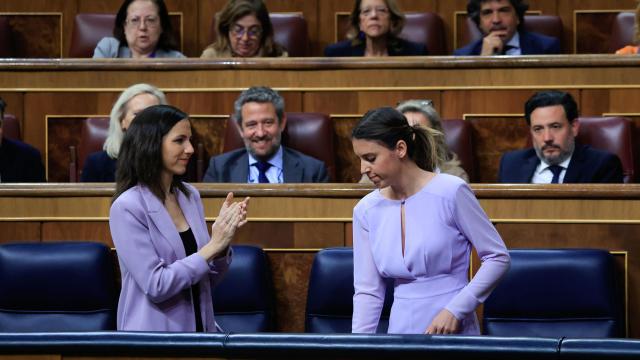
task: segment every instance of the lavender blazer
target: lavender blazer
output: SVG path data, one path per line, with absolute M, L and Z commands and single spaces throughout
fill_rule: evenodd
M 129 331 L 155 331 L 194 332 L 196 327 L 190 288 L 194 284 L 199 283 L 201 315 L 205 332 L 216 332 L 212 303 L 211 290 L 214 284 L 227 269 L 231 260 L 230 254 L 224 257 L 208 263 L 197 253 L 186 257 L 184 247 L 180 236 L 162 202 L 146 186 L 138 185 L 120 195 L 111 206 L 109 223 L 112 237 L 117 251 L 122 279 L 122 288 L 119 300 L 117 316 L 117 329 Z M 210 238 L 205 220 L 203 207 L 199 193 L 192 185 L 185 184 L 192 194 L 188 198 L 178 190 L 177 199 L 180 207 L 194 235 L 199 249 L 207 243 Z

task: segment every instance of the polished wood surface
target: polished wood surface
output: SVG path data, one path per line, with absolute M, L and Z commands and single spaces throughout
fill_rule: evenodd
M 166 91 L 169 101 L 191 115 L 196 142 L 203 142 L 206 158 L 220 153 L 227 118 L 240 91 L 256 84 L 274 87 L 284 95 L 287 111 L 323 112 L 329 114 L 334 126 L 337 173 L 336 182 L 355 182 L 359 177 L 359 164 L 351 149 L 350 132 L 356 121 L 369 109 L 381 106 L 393 106 L 405 99 L 432 99 L 443 119 L 465 119 L 471 123 L 481 182 L 496 182 L 499 157 L 505 151 L 522 148 L 526 142 L 527 131 L 523 119 L 523 104 L 535 91 L 552 88 L 570 91 L 576 99 L 583 116 L 621 115 L 629 117 L 640 125 L 640 107 L 636 100 L 640 93 L 640 58 L 606 55 L 527 56 L 511 58 L 469 58 L 435 57 L 392 59 L 329 59 L 319 58 L 238 60 L 234 61 L 170 60 L 155 60 L 141 62 L 109 60 L 97 61 L 77 59 L 51 60 L 0 60 L 0 94 L 8 103 L 7 112 L 15 114 L 21 123 L 23 139 L 40 150 L 48 171 L 48 180 L 53 182 L 68 181 L 69 146 L 76 145 L 79 121 L 89 116 L 107 116 L 120 91 L 134 83 L 149 82 Z
M 116 14 L 122 0 L 28 0 L 3 0 L 0 4 L 0 14 L 22 18 L 13 21 L 14 40 L 27 44 L 19 50 L 27 57 L 56 57 L 68 55 L 74 18 L 77 13 L 95 12 Z M 529 14 L 556 15 L 561 18 L 564 26 L 562 44 L 565 53 L 608 53 L 607 43 L 613 17 L 620 11 L 630 11 L 636 7 L 636 0 L 530 0 Z M 267 5 L 270 12 L 292 12 L 301 13 L 307 21 L 310 45 L 310 55 L 320 56 L 325 46 L 336 41 L 342 32 L 339 23 L 352 9 L 353 2 L 341 0 L 267 0 Z M 211 41 L 210 29 L 213 16 L 224 7 L 226 0 L 166 0 L 167 7 L 172 14 L 181 17 L 180 30 L 184 53 L 190 57 L 199 57 L 202 51 Z M 406 12 L 434 12 L 443 20 L 447 51 L 463 46 L 466 38 L 466 0 L 398 0 L 399 7 Z M 50 34 L 56 34 L 55 42 L 51 42 Z
M 640 296 L 640 185 L 532 185 L 472 184 L 472 189 L 509 248 L 603 248 L 614 252 L 627 281 L 629 332 L 630 337 L 640 337 L 640 310 L 635 306 Z M 207 222 L 212 223 L 227 192 L 233 191 L 237 197 L 251 196 L 249 223 L 239 231 L 235 243 L 257 245 L 266 249 L 271 264 L 277 303 L 277 319 L 279 331 L 301 332 L 304 328 L 304 312 L 309 271 L 315 252 L 320 248 L 352 245 L 351 220 L 353 206 L 371 190 L 371 186 L 354 184 L 270 184 L 258 185 L 236 184 L 196 184 L 203 200 Z M 0 186 L 0 243 L 19 241 L 98 241 L 113 247 L 108 224 L 109 209 L 114 189 L 114 184 L 4 184 Z

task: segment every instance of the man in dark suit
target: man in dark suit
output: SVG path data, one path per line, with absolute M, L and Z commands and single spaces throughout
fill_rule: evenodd
M 579 129 L 577 104 L 569 93 L 557 91 L 545 91 L 534 94 L 525 105 L 525 117 L 530 129 L 533 144 L 533 148 L 505 153 L 501 159 L 498 180 L 503 183 L 623 183 L 623 175 L 621 161 L 616 155 L 584 145 L 574 143 Z
M 454 51 L 454 55 L 523 55 L 560 54 L 560 44 L 558 39 L 540 34 L 524 31 L 524 15 L 529 6 L 522 0 L 469 0 L 467 7 L 468 16 L 472 19 L 482 33 L 484 38 L 472 42 L 464 47 Z
M 252 87 L 242 92 L 234 104 L 234 118 L 245 145 L 245 149 L 240 149 L 212 157 L 204 178 L 204 182 L 274 183 L 328 182 L 329 179 L 325 164 L 321 161 L 281 145 L 282 133 L 286 125 L 286 118 L 284 110 L 284 99 L 275 91 L 266 87 Z
M 7 183 L 32 182 L 45 182 L 45 173 L 41 158 L 40 152 L 32 146 L 22 142 L 3 137 L 2 124 L 4 117 L 4 113 L 0 111 L 0 183 Z

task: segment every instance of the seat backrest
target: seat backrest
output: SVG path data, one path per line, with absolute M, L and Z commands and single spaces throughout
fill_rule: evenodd
M 283 46 L 288 53 L 288 57 L 300 57 L 307 56 L 309 43 L 307 23 L 302 13 L 270 13 L 269 16 L 272 23 L 274 34 L 274 38 L 275 42 Z M 214 16 L 211 23 L 209 38 L 209 43 L 214 43 L 217 34 L 216 27 L 216 17 Z
M 10 139 L 17 140 L 21 140 L 21 135 L 20 126 L 19 122 L 13 114 L 9 114 L 5 113 L 2 123 L 3 136 Z
M 330 119 L 327 114 L 317 113 L 286 112 L 287 122 L 282 138 L 282 144 L 286 146 L 323 161 L 327 167 L 328 172 L 331 179 L 335 179 L 335 160 L 333 127 Z M 234 120 L 230 117 L 227 122 L 223 148 L 224 152 L 242 148 L 244 144 Z
M 637 172 L 635 168 L 636 161 L 634 155 L 635 143 L 633 125 L 630 119 L 622 117 L 579 117 L 580 129 L 576 140 L 583 144 L 587 144 L 599 149 L 605 150 L 617 155 L 620 159 L 622 163 L 623 169 L 624 183 L 630 183 L 635 182 Z
M 562 20 L 559 16 L 553 15 L 525 15 L 524 30 L 528 32 L 534 32 L 553 37 L 559 40 L 562 45 L 563 31 L 563 27 Z M 467 17 L 466 22 L 465 31 L 462 38 L 462 44 L 458 44 L 459 47 L 463 46 L 482 37 L 482 34 L 476 25 L 471 19 Z
M 8 18 L 4 16 L 0 16 L 0 58 L 10 58 L 15 57 L 13 39 L 11 26 Z
M 91 58 L 98 43 L 102 38 L 112 36 L 115 20 L 115 14 L 87 13 L 78 13 L 75 17 L 69 53 L 69 57 L 76 58 Z
M 613 256 L 607 250 L 589 249 L 533 249 L 531 250 L 511 250 L 511 268 L 485 302 L 483 326 L 485 334 L 493 336 L 550 337 L 623 337 L 623 304 L 620 283 L 617 278 Z
M 614 19 L 610 33 L 609 40 L 608 39 L 610 53 L 615 53 L 615 51 L 631 44 L 635 43 L 635 14 L 632 12 L 620 12 Z
M 96 117 L 94 118 L 88 118 L 83 120 L 81 130 L 81 135 L 77 152 L 77 165 L 76 163 L 77 178 L 73 180 L 73 174 L 69 174 L 72 182 L 79 179 L 86 160 L 91 153 L 97 152 L 102 150 L 105 141 L 108 135 L 109 123 L 109 117 Z
M 265 252 L 260 248 L 252 246 L 233 245 L 233 260 L 223 279 L 217 284 L 212 293 L 214 310 L 216 321 L 225 332 L 242 333 L 269 332 L 275 331 L 274 318 L 274 305 L 275 299 L 271 277 L 271 272 Z
M 65 243 L 21 243 L 0 245 L 0 314 L 0 332 L 52 332 L 75 331 L 103 331 L 116 329 L 116 315 L 118 292 L 114 260 L 109 248 L 101 244 L 84 242 L 67 242 Z
M 428 50 L 429 55 L 447 55 L 447 50 L 444 35 L 445 33 L 442 19 L 435 13 L 429 12 L 422 12 L 418 13 L 405 13 L 406 22 L 400 35 L 401 38 L 414 42 L 425 44 Z
M 303 57 L 308 55 L 308 46 L 309 42 L 307 22 L 306 21 L 301 13 L 272 13 L 269 15 L 274 31 L 274 38 L 275 42 L 283 46 L 288 53 L 288 57 Z
M 305 326 L 305 333 L 351 333 L 354 289 L 353 284 L 353 249 L 346 248 L 329 248 L 319 251 L 315 256 L 310 275 L 307 299 Z M 387 288 L 384 305 L 377 333 L 387 333 L 389 315 L 393 299 L 393 283 L 391 279 L 387 281 Z
M 476 182 L 477 170 L 477 162 L 474 153 L 474 146 L 472 132 L 472 127 L 469 122 L 461 119 L 450 119 L 448 120 L 443 120 L 442 123 L 445 133 L 447 144 L 450 150 L 458 155 L 462 167 L 469 177 L 470 182 Z

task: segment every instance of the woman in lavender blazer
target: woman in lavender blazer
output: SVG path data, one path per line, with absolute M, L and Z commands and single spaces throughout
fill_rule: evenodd
M 247 199 L 233 203 L 233 194 L 229 194 L 212 229 L 212 236 L 208 233 L 202 204 L 198 191 L 192 186 L 181 181 L 179 176 L 185 173 L 188 161 L 193 153 L 193 147 L 190 142 L 191 128 L 187 114 L 169 105 L 156 105 L 148 108 L 137 115 L 126 133 L 121 147 L 116 176 L 116 191 L 110 213 L 109 225 L 118 256 L 122 279 L 122 288 L 118 304 L 117 323 L 118 330 L 134 331 L 217 332 L 212 305 L 211 290 L 215 281 L 225 272 L 231 260 L 229 244 L 236 230 L 246 222 Z
M 386 278 L 394 278 L 394 299 L 389 322 L 388 333 L 467 334 L 479 334 L 480 330 L 475 314 L 476 307 L 486 299 L 510 265 L 510 259 L 505 245 L 466 183 L 457 177 L 433 171 L 443 160 L 436 150 L 438 138 L 442 133 L 418 125 L 410 126 L 405 117 L 393 108 L 383 108 L 369 111 L 352 131 L 352 142 L 354 150 L 361 160 L 361 171 L 371 179 L 378 189 L 364 197 L 354 208 L 353 223 L 354 265 L 354 288 L 352 331 L 356 333 L 372 333 L 376 331 L 384 301 Z M 483 263 L 474 278 L 468 282 L 470 254 L 473 245 Z

